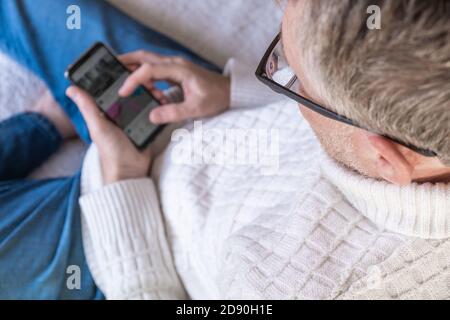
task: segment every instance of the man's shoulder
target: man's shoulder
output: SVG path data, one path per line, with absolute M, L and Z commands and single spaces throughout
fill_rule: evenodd
M 230 292 L 231 298 L 279 299 L 332 299 L 338 296 L 357 280 L 366 275 L 369 267 L 384 261 L 401 242 L 400 237 L 382 231 L 356 211 L 328 181 L 319 176 L 306 183 L 304 191 L 296 196 L 289 209 L 264 213 L 231 235 L 227 240 L 223 255 L 223 265 L 221 287 L 223 292 Z

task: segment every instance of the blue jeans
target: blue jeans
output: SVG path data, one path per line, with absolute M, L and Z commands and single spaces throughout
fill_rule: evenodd
M 82 246 L 80 212 L 78 202 L 80 186 L 80 175 L 68 178 L 34 181 L 25 179 L 29 173 L 50 157 L 62 143 L 62 138 L 53 125 L 39 114 L 28 113 L 18 115 L 0 123 L 0 299 L 100 299 L 104 297 L 96 286 L 87 266 Z M 76 266 L 79 279 L 69 278 L 73 273 L 68 266 Z M 74 291 L 66 283 L 77 285 Z M 79 290 L 77 283 L 72 281 L 79 281 Z
M 54 126 L 46 119 L 36 114 L 29 113 L 18 115 L 0 123 L 0 299 L 102 299 L 102 294 L 96 286 L 88 269 L 82 246 L 79 205 L 80 175 L 69 178 L 36 181 L 26 180 L 27 175 L 57 150 L 62 141 Z M 73 61 L 96 41 L 102 41 L 120 53 L 143 49 L 166 55 L 181 55 L 196 63 L 213 70 L 220 70 L 187 49 L 162 35 L 141 25 L 103 1 L 83 0 L 0 0 L 0 49 L 40 77 L 48 86 L 56 99 L 70 117 L 82 139 L 89 143 L 89 136 L 86 125 L 77 108 L 65 95 L 65 90 L 69 83 L 64 78 L 64 71 Z M 81 10 L 81 30 L 67 30 L 66 25 L 68 5 L 78 5 Z M 67 282 L 75 281 L 67 269 L 71 265 L 79 267 L 81 288 L 72 290 L 67 286 Z

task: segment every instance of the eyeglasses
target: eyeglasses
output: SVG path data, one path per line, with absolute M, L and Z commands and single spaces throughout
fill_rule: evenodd
M 301 104 L 305 107 L 313 111 L 318 113 L 327 118 L 371 132 L 354 121 L 325 108 L 309 99 L 304 97 L 299 94 L 300 82 L 296 75 L 290 67 L 285 57 L 281 41 L 281 33 L 279 33 L 269 47 L 263 57 L 256 71 L 256 77 L 263 83 L 276 92 L 292 99 Z M 426 157 L 435 157 L 438 155 L 435 152 L 406 143 L 393 138 L 384 136 L 386 138 L 410 149 Z

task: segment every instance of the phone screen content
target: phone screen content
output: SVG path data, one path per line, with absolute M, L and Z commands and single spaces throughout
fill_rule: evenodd
M 88 92 L 95 100 L 97 104 L 107 115 L 112 121 L 122 129 L 137 146 L 141 146 L 159 129 L 158 125 L 152 124 L 149 120 L 149 115 L 152 109 L 160 105 L 158 101 L 154 99 L 148 91 L 142 87 L 137 88 L 133 94 L 128 97 L 123 98 L 118 95 L 118 91 L 131 73 L 105 48 L 100 46 L 72 75 L 72 80 L 75 84 Z

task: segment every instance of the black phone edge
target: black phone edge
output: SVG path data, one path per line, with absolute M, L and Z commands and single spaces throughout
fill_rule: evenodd
M 105 48 L 116 60 L 120 64 L 127 70 L 126 66 L 122 64 L 113 51 L 106 45 L 99 41 L 96 42 L 81 55 L 75 62 L 69 65 L 64 74 L 65 78 L 71 82 L 72 84 L 76 85 L 72 79 L 72 75 L 74 71 L 78 69 L 81 65 L 85 63 L 88 58 L 100 47 Z M 142 145 L 137 145 L 131 138 L 127 136 L 128 138 L 133 144 L 137 149 L 142 150 L 146 148 L 161 132 L 167 125 L 158 125 L 155 131 L 146 139 Z M 120 128 L 108 115 L 108 114 L 97 105 L 98 109 L 104 114 L 106 118 L 119 128 L 125 133 L 123 128 Z M 160 101 L 153 96 L 153 95 L 147 88 L 143 87 L 144 90 L 155 100 L 161 105 Z

